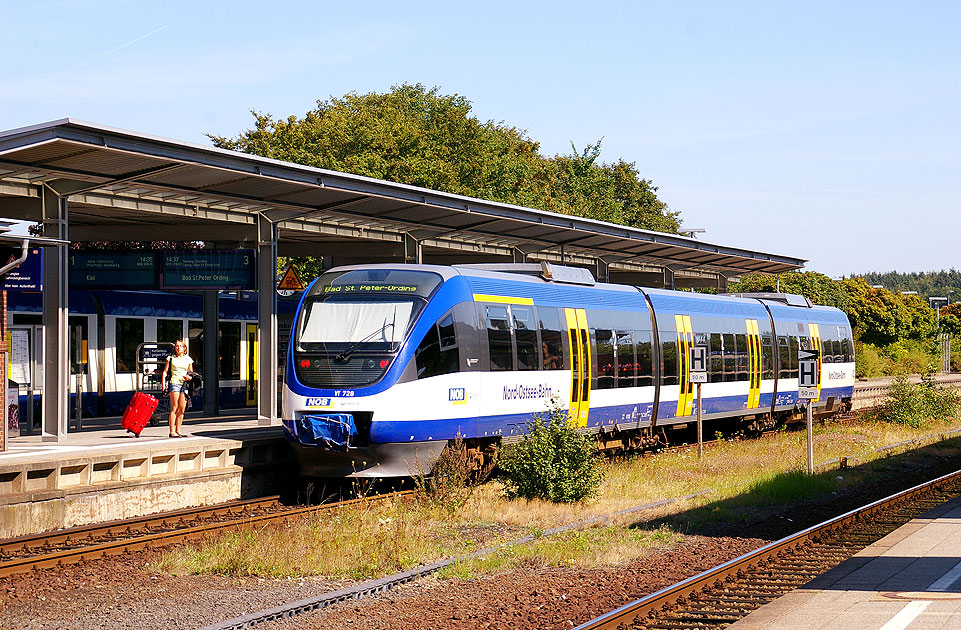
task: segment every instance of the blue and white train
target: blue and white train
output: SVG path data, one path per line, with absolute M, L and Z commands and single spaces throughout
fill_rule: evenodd
M 617 451 L 653 445 L 666 430 L 686 426 L 696 413 L 695 389 L 689 381 L 688 350 L 693 344 L 708 348 L 708 381 L 702 389 L 703 417 L 747 428 L 765 428 L 798 413 L 798 348 L 819 350 L 822 363 L 815 406 L 842 408 L 852 397 L 855 367 L 851 325 L 841 310 L 811 305 L 804 297 L 784 295 L 728 296 L 650 289 L 596 282 L 588 270 L 542 264 L 530 265 L 404 266 L 372 265 L 341 267 L 326 272 L 305 291 L 294 319 L 283 389 L 283 425 L 305 476 L 404 476 L 429 471 L 445 446 L 459 436 L 480 461 L 502 442 L 523 434 L 533 415 L 558 405 L 583 432 L 595 433 L 602 448 Z

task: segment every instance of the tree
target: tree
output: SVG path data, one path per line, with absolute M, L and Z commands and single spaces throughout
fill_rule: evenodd
M 729 285 L 729 292 L 773 292 L 778 291 L 778 279 L 780 282 L 780 293 L 791 293 L 805 296 L 815 304 L 835 307 L 847 311 L 849 306 L 849 294 L 844 289 L 841 284 L 825 275 L 817 272 L 808 272 L 790 272 L 782 274 L 778 277 L 769 275 L 750 275 L 742 277 L 741 281 Z
M 277 119 L 253 110 L 254 126 L 233 138 L 209 135 L 216 146 L 317 167 L 351 173 L 496 201 L 604 220 L 647 229 L 676 232 L 680 224 L 677 214 L 656 197 L 657 188 L 640 176 L 634 164 L 621 160 L 613 164 L 598 163 L 601 141 L 588 145 L 583 152 L 546 158 L 539 153 L 540 144 L 527 136 L 526 131 L 502 123 L 483 122 L 471 114 L 471 102 L 459 95 L 440 95 L 438 88 L 426 89 L 423 85 L 402 84 L 385 94 L 350 94 L 320 102 L 302 118 Z

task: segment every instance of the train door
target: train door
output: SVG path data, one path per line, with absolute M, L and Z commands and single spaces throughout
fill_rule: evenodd
M 258 381 L 257 368 L 259 360 L 259 349 L 257 339 L 257 334 L 258 328 L 256 324 L 246 323 L 246 362 L 247 366 L 246 375 L 246 393 L 245 402 L 248 407 L 253 406 L 257 404 L 257 391 Z
M 592 364 L 590 340 L 585 309 L 564 308 L 568 332 L 571 372 L 571 384 L 569 417 L 576 427 L 586 427 L 588 422 L 591 381 L 591 368 Z

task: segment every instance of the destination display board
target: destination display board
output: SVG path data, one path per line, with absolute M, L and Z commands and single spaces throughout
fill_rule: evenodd
M 93 289 L 120 289 L 143 290 L 155 289 L 178 290 L 256 290 L 255 254 L 253 250 L 198 250 L 119 251 L 73 251 L 69 257 L 69 284 L 72 288 Z
M 85 252 L 71 252 L 69 258 L 69 284 L 71 288 L 152 289 L 157 288 L 157 260 L 154 252 L 83 251 Z
M 253 250 L 173 250 L 157 252 L 162 258 L 162 274 L 160 289 L 189 289 L 198 290 L 211 289 L 254 290 L 256 286 L 254 255 Z

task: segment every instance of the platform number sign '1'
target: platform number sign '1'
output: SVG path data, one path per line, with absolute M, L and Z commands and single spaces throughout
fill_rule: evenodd
M 819 354 L 817 350 L 812 350 L 798 349 L 799 368 L 798 397 L 802 399 L 814 399 L 818 398 L 818 390 L 817 392 L 819 366 L 818 361 Z
M 707 349 L 702 346 L 692 346 L 690 349 L 690 359 L 689 382 L 694 383 L 707 383 Z

